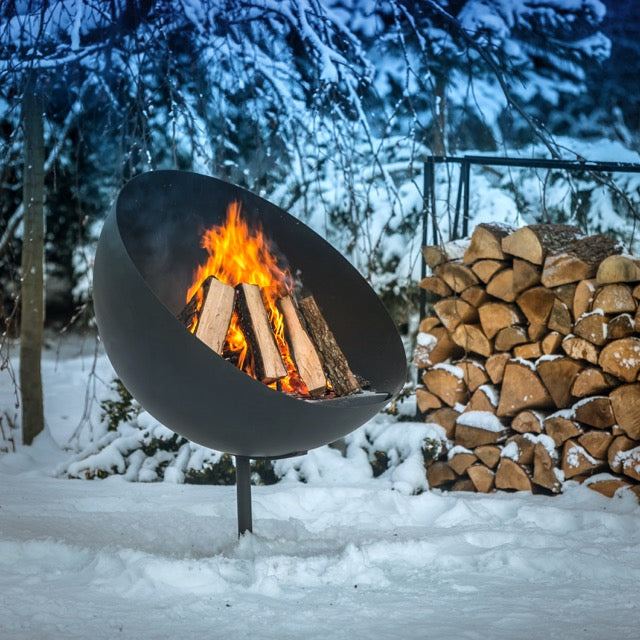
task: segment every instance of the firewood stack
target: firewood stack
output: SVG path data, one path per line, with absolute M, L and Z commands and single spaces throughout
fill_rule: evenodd
M 584 238 L 576 227 L 561 225 L 533 225 L 516 230 L 502 225 L 482 224 L 476 227 L 469 241 L 423 248 L 424 258 L 432 273 L 419 284 L 432 298 L 433 314 L 421 321 L 414 361 L 424 385 L 417 389 L 417 404 L 426 421 L 444 427 L 451 446 L 426 469 L 430 487 L 486 492 L 497 489 L 560 493 L 565 479 L 586 483 L 590 488 L 608 496 L 627 486 L 640 496 L 640 258 L 624 255 L 614 240 L 601 234 Z

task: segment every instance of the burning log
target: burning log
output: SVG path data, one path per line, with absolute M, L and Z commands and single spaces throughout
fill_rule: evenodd
M 360 390 L 360 384 L 351 370 L 344 354 L 340 348 L 324 317 L 313 296 L 309 295 L 300 300 L 299 309 L 306 323 L 306 327 L 322 361 L 325 371 L 333 389 L 337 396 L 347 395 Z
M 191 329 L 197 320 L 195 335 L 215 352 L 221 355 L 226 336 L 229 328 L 233 311 L 235 295 L 234 288 L 210 276 L 203 283 L 199 291 L 192 296 L 190 300 L 180 313 L 178 319 Z M 201 293 L 203 302 L 199 311 L 198 307 L 199 292 Z
M 309 336 L 304 328 L 297 308 L 291 296 L 287 296 L 278 300 L 278 306 L 283 316 L 286 336 L 291 349 L 292 355 L 300 376 L 305 383 L 311 395 L 316 397 L 321 395 L 325 392 L 327 384 L 320 358 Z
M 287 371 L 276 343 L 267 315 L 260 288 L 256 285 L 248 284 L 241 284 L 236 287 L 237 295 L 237 307 L 241 327 L 252 351 L 255 367 L 255 373 L 258 379 L 268 384 L 286 376 Z

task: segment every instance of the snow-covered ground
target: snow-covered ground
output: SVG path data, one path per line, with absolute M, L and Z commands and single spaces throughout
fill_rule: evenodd
M 558 498 L 513 494 L 476 495 L 429 492 L 413 496 L 394 490 L 390 480 L 289 482 L 253 489 L 255 534 L 236 540 L 234 487 L 130 483 L 119 477 L 93 481 L 54 479 L 50 471 L 67 457 L 45 433 L 34 447 L 0 457 L 0 639 L 143 638 L 365 638 L 508 638 L 637 638 L 640 615 L 637 604 L 640 593 L 640 510 L 632 494 L 610 500 L 577 485 Z M 59 444 L 72 433 L 85 406 L 81 369 L 90 365 L 89 350 L 82 357 L 69 353 L 57 363 L 48 355 L 44 366 L 49 402 L 49 427 Z M 11 408 L 8 375 L 0 373 L 0 409 Z M 100 359 L 99 365 L 108 382 L 108 364 Z

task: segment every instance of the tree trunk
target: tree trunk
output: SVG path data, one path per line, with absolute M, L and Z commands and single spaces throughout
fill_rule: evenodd
M 23 443 L 29 446 L 44 427 L 43 397 L 41 373 L 41 356 L 44 320 L 44 233 L 45 229 L 44 206 L 44 144 L 42 114 L 44 103 L 36 85 L 37 80 L 33 77 L 27 84 L 23 99 L 24 151 L 24 185 L 23 189 L 24 219 L 21 270 L 22 279 L 21 288 L 20 378 L 22 405 L 22 429 Z

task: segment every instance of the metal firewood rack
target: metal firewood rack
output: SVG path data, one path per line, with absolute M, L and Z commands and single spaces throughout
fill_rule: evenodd
M 472 174 L 471 169 L 473 165 L 531 169 L 561 170 L 573 173 L 589 172 L 604 173 L 640 173 L 640 163 L 606 162 L 583 160 L 566 160 L 469 155 L 462 156 L 428 156 L 423 164 L 422 246 L 429 244 L 429 236 L 433 245 L 440 244 L 437 219 L 435 189 L 435 176 L 436 166 L 442 164 L 459 164 L 460 169 L 452 228 L 452 239 L 467 237 L 469 230 L 470 188 Z M 420 319 L 426 315 L 427 295 L 425 290 L 420 291 Z M 427 264 L 421 260 L 421 278 L 426 277 Z

